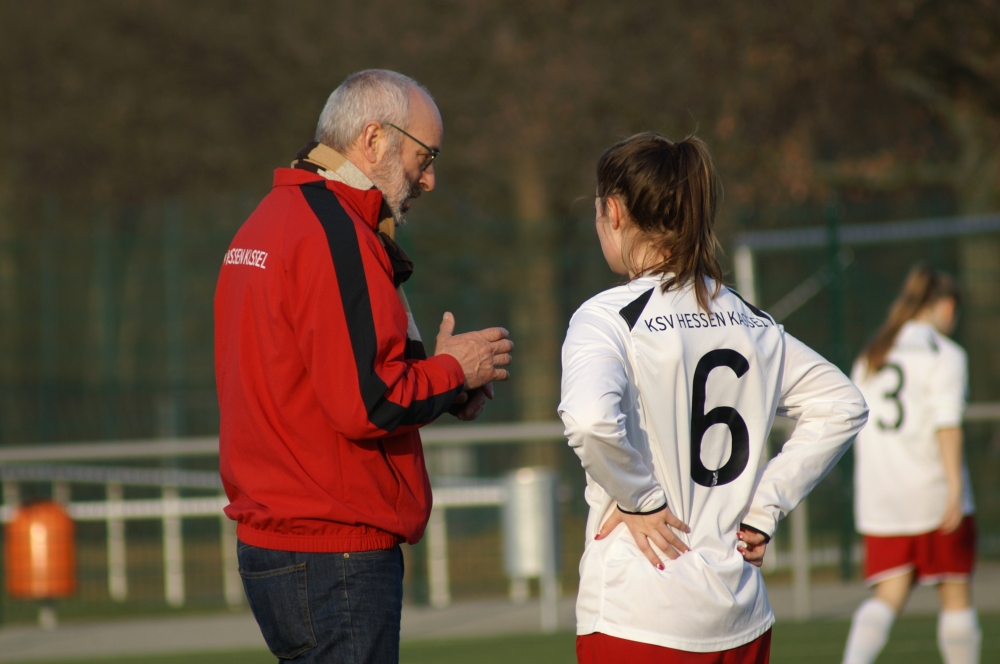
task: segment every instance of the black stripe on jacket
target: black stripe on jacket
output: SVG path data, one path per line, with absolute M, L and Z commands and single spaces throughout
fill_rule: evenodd
M 452 404 L 464 387 L 459 386 L 446 392 L 412 402 L 408 408 L 386 399 L 388 387 L 375 371 L 377 341 L 375 324 L 359 241 L 353 220 L 343 208 L 337 196 L 321 182 L 302 184 L 299 189 L 325 231 L 338 283 L 341 301 L 344 310 L 358 375 L 361 394 L 370 422 L 380 429 L 391 431 L 400 426 L 425 424 L 442 415 Z

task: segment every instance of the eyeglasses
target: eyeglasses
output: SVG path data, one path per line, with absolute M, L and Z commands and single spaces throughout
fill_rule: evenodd
M 385 121 L 384 124 L 393 128 L 400 132 L 418 144 L 428 152 L 428 158 L 421 165 L 421 170 L 423 171 L 430 167 L 433 162 L 440 154 L 440 150 L 435 148 L 430 147 L 415 137 L 396 125 Z

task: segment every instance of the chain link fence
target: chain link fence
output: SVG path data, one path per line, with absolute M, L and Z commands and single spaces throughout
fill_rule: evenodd
M 819 222 L 808 226 L 747 233 L 738 238 L 734 255 L 743 291 L 752 291 L 758 305 L 772 312 L 787 329 L 846 370 L 883 321 L 910 268 L 919 261 L 955 275 L 964 295 L 956 339 L 969 353 L 971 402 L 994 403 L 1000 400 L 1000 354 L 994 341 L 996 329 L 1000 329 L 1000 217 L 934 218 L 900 222 L 861 224 L 842 224 L 840 207 L 825 209 Z M 965 428 L 965 453 L 976 497 L 981 555 L 1000 558 L 1000 493 L 995 482 L 1000 473 L 1000 415 L 997 408 L 971 408 Z M 809 499 L 811 546 L 836 551 L 842 577 L 849 578 L 858 573 L 853 563 L 858 556 L 859 540 L 854 531 L 852 508 L 853 484 L 853 455 L 849 452 Z

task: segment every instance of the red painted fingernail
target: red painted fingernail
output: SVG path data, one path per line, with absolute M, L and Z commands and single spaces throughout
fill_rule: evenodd
M 599 540 L 601 537 L 599 533 L 595 535 L 595 540 Z
M 663 570 L 665 569 L 663 564 L 661 563 L 656 565 L 657 568 L 662 571 Z

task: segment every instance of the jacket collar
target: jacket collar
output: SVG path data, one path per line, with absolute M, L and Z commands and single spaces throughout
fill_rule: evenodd
M 342 183 L 356 190 L 376 190 L 374 183 L 354 164 L 342 154 L 326 145 L 310 140 L 296 155 L 296 159 L 291 164 L 291 168 L 315 173 L 328 180 Z M 391 212 L 383 199 L 378 212 L 378 218 L 373 227 L 393 240 L 395 232 L 395 222 Z
M 381 192 L 375 188 L 365 190 L 357 189 L 339 181 L 326 179 L 316 173 L 304 170 L 288 168 L 275 169 L 273 187 L 290 186 L 299 186 L 307 184 L 324 187 L 336 194 L 343 205 L 356 215 L 362 221 L 376 231 L 380 228 L 381 211 L 383 207 L 383 200 Z

